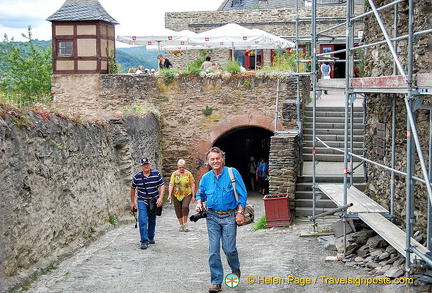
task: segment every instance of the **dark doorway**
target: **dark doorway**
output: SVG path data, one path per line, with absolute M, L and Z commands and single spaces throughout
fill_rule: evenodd
M 345 63 L 346 53 L 344 52 L 338 52 L 340 53 L 331 54 L 327 54 L 331 57 L 336 57 L 336 62 L 330 65 L 332 66 L 331 78 L 345 78 Z M 347 47 L 343 44 L 322 44 L 321 47 L 321 53 L 328 53 L 341 50 L 343 50 Z M 341 61 L 342 62 L 337 62 L 337 61 Z
M 250 157 L 254 157 L 257 163 L 261 156 L 268 162 L 270 147 L 270 137 L 274 135 L 272 131 L 257 127 L 251 127 L 242 127 L 234 129 L 226 133 L 217 140 L 213 145 L 222 149 L 226 154 L 226 166 L 235 167 L 241 174 L 247 187 L 250 188 L 249 171 L 248 169 Z
M 345 78 L 345 62 L 336 62 L 334 66 L 334 78 Z M 334 57 L 338 58 L 337 60 L 345 61 L 346 55 L 346 53 L 345 52 L 342 52 L 334 54 Z M 345 49 L 347 47 L 344 45 L 334 45 L 334 50 L 336 51 Z

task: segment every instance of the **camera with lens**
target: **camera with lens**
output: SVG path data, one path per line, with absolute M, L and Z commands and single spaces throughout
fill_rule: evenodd
M 206 218 L 207 216 L 207 210 L 203 209 L 201 211 L 191 216 L 190 215 L 190 220 L 194 222 L 195 222 L 202 218 Z

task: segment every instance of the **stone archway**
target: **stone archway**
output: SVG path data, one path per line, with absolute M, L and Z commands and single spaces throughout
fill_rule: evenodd
M 205 155 L 209 148 L 213 146 L 224 136 L 254 128 L 260 129 L 264 132 L 266 131 L 273 134 L 275 130 L 274 119 L 275 118 L 263 115 L 246 114 L 244 115 L 236 115 L 227 117 L 211 129 L 203 140 L 199 143 L 198 152 L 198 156 L 203 161 L 200 163 L 205 163 Z M 196 179 L 200 179 L 204 173 L 205 173 L 209 170 L 203 166 L 201 168 L 197 168 Z M 277 130 L 282 130 L 282 124 L 278 123 Z M 247 158 L 248 154 L 244 157 Z

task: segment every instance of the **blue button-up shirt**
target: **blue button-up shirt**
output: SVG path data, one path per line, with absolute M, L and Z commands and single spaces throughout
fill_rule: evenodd
M 224 211 L 236 209 L 239 204 L 244 208 L 246 207 L 247 195 L 246 187 L 240 174 L 234 167 L 232 169 L 236 183 L 236 188 L 239 198 L 238 203 L 236 200 L 233 187 L 231 181 L 228 170 L 228 167 L 224 166 L 221 174 L 217 178 L 213 170 L 209 171 L 201 178 L 199 190 L 195 197 L 203 202 L 207 201 L 207 208 L 219 211 Z

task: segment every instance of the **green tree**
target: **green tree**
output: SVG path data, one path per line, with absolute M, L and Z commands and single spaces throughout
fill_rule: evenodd
M 22 34 L 28 41 L 24 42 L 22 46 L 13 40 L 9 41 L 8 37 L 5 33 L 3 42 L 0 47 L 0 57 L 7 68 L 4 72 L 0 80 L 0 91 L 3 97 L 9 102 L 15 103 L 19 106 L 27 106 L 39 102 L 44 103 L 48 103 L 52 100 L 51 89 L 52 62 L 51 47 L 45 48 L 32 39 L 31 25 L 28 28 L 28 35 Z

